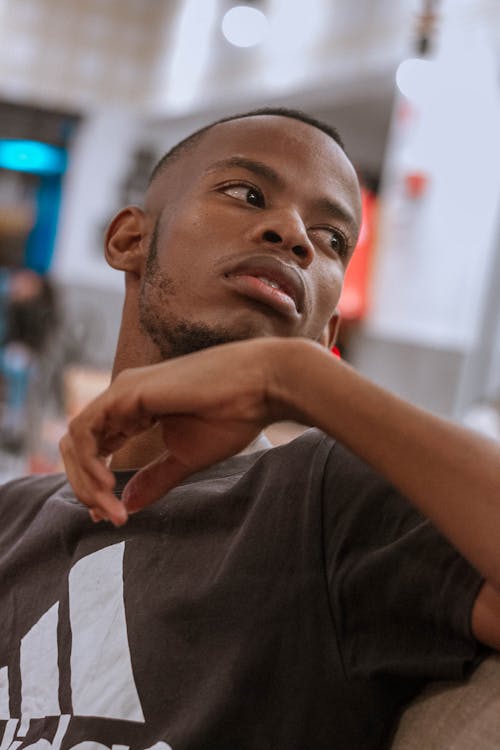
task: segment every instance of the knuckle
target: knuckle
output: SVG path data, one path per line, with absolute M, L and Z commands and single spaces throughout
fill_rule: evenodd
M 68 438 L 68 442 L 77 438 L 80 432 L 80 427 L 79 423 L 78 418 L 74 418 L 69 422 L 66 435 Z

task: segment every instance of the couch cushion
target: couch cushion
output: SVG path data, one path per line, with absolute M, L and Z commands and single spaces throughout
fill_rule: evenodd
M 500 750 L 500 654 L 495 654 L 488 657 L 475 671 L 466 683 L 435 683 L 427 687 L 408 707 L 402 715 L 396 734 L 391 745 L 391 750 Z

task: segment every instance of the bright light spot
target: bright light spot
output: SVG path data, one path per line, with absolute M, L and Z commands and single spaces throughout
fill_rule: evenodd
M 232 44 L 239 47 L 247 47 L 254 46 L 262 42 L 266 35 L 268 30 L 268 22 L 265 15 L 257 9 L 246 6 L 234 6 L 224 15 L 222 23 L 222 31 L 227 40 Z
M 434 72 L 435 64 L 431 61 L 415 58 L 404 60 L 399 66 L 396 73 L 396 82 L 401 93 L 409 99 L 415 102 L 422 102 L 432 87 L 432 81 Z

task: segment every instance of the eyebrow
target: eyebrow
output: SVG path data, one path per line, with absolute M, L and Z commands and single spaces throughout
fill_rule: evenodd
M 235 167 L 242 168 L 266 179 L 280 187 L 284 182 L 280 175 L 270 166 L 262 162 L 242 157 L 234 156 L 223 160 L 217 161 L 208 166 L 205 172 L 210 172 L 219 169 Z
M 314 201 L 315 205 L 321 212 L 330 214 L 335 219 L 340 220 L 349 226 L 352 231 L 357 231 L 359 228 L 358 223 L 352 213 L 348 209 L 343 207 L 339 202 L 334 202 L 326 198 L 320 198 Z

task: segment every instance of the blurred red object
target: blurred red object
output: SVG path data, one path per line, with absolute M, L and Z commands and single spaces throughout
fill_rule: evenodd
M 429 180 L 428 175 L 422 172 L 412 172 L 405 175 L 405 186 L 408 196 L 415 199 L 420 198 L 426 190 Z
M 344 281 L 343 289 L 339 304 L 339 309 L 341 316 L 344 320 L 360 320 L 365 316 L 368 308 L 368 291 L 374 240 L 377 199 L 373 193 L 362 187 L 362 221 L 360 233 L 356 247 L 347 269 Z
M 335 356 L 339 358 L 341 358 L 341 355 L 340 350 L 337 346 L 333 346 L 331 349 L 331 353 Z

